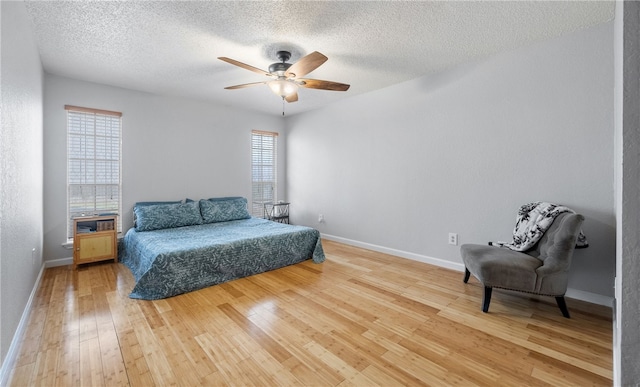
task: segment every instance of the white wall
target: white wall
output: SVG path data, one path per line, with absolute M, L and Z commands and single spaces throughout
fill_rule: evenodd
M 250 149 L 250 133 L 252 129 L 281 132 L 284 124 L 282 118 L 244 111 L 194 100 L 161 96 L 64 78 L 47 74 L 45 78 L 44 131 L 44 193 L 44 259 L 51 260 L 72 257 L 72 252 L 60 246 L 66 241 L 66 119 L 65 104 L 122 112 L 122 155 L 123 227 L 125 231 L 132 225 L 132 209 L 135 202 L 141 201 L 195 199 L 223 196 L 243 196 L 251 200 Z M 284 192 L 285 170 L 285 145 L 284 134 L 280 140 L 280 192 Z
M 0 182 L 0 356 L 4 366 L 15 333 L 37 279 L 42 263 L 43 169 L 42 146 L 43 142 L 42 103 L 43 74 L 39 56 L 23 2 L 2 2 L 0 3 L 1 23 L 1 87 Z M 2 372 L 1 385 L 6 374 Z
M 402 252 L 409 256 L 440 259 L 460 266 L 459 246 L 447 245 L 448 232 L 459 233 L 459 244 L 511 239 L 517 209 L 524 203 L 540 200 L 564 204 L 585 215 L 584 231 L 592 247 L 575 252 L 569 286 L 574 290 L 612 298 L 615 263 L 615 219 L 613 195 L 613 22 L 554 39 L 365 95 L 345 100 L 338 105 L 286 118 L 288 193 L 292 206 L 292 222 L 316 227 L 324 234 Z M 317 223 L 318 213 L 324 214 L 325 223 Z
M 640 2 L 616 2 L 615 36 L 615 77 L 616 179 L 617 255 L 616 276 L 616 310 L 614 329 L 614 385 L 619 386 L 639 385 L 640 381 L 640 364 L 638 357 L 640 350 L 640 335 L 638 331 L 638 322 L 640 318 L 639 298 L 640 268 L 640 169 Z

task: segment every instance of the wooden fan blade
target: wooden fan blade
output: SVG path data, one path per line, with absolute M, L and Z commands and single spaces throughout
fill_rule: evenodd
M 225 87 L 225 89 L 231 90 L 235 89 L 239 89 L 254 86 L 259 85 L 266 84 L 266 80 L 265 82 L 259 82 L 249 83 L 231 86 Z
M 289 67 L 285 74 L 288 77 L 300 77 L 304 76 L 317 68 L 329 59 L 326 56 L 316 51 L 315 51 L 302 58 L 298 61 Z
M 285 100 L 290 103 L 298 101 L 298 94 L 297 92 L 285 97 Z
M 260 69 L 232 59 L 225 57 L 218 57 L 218 59 L 239 67 L 258 73 L 263 75 L 270 76 L 271 74 L 265 71 Z
M 322 80 L 312 79 L 297 79 L 297 81 L 301 81 L 304 83 L 298 85 L 306 88 L 319 89 L 335 91 L 347 91 L 351 85 L 335 82 Z

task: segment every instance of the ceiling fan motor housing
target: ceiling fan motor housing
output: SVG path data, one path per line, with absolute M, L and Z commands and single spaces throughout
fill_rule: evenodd
M 291 53 L 287 51 L 278 51 L 276 54 L 277 57 L 281 62 L 274 63 L 269 66 L 269 72 L 272 73 L 276 73 L 276 74 L 280 73 L 280 75 L 284 74 L 291 65 L 291 64 L 285 62 L 291 58 Z
M 279 63 L 274 63 L 270 65 L 268 69 L 270 73 L 277 74 L 280 72 L 284 74 L 291 65 L 290 63 L 281 63 L 277 62 Z

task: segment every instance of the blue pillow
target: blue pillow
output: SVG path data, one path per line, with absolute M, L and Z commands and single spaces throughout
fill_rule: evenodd
M 159 204 L 146 204 L 134 207 L 134 213 L 136 217 L 136 231 L 146 231 L 202 224 L 203 222 L 200 212 L 198 202 L 191 202 L 189 203 Z
M 234 199 L 244 199 L 246 203 L 246 199 L 245 199 L 242 197 L 218 197 L 216 198 L 209 198 L 208 200 L 213 202 L 222 201 L 226 201 Z
M 211 223 L 220 222 L 243 219 L 247 219 L 251 217 L 247 208 L 247 199 L 240 197 L 235 197 L 231 198 L 213 198 L 208 200 L 200 199 L 200 210 L 204 223 Z
M 183 203 L 180 201 L 149 201 L 145 202 L 139 202 L 135 203 L 134 207 L 145 206 L 153 205 L 168 204 L 174 204 Z
M 183 203 L 180 201 L 148 201 L 146 202 L 139 202 L 135 203 L 134 208 L 134 218 L 133 220 L 134 224 L 134 228 L 137 228 L 137 217 L 135 211 L 136 207 L 153 205 L 166 204 L 172 204 Z

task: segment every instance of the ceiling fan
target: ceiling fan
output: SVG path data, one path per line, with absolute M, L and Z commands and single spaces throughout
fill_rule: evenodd
M 351 85 L 330 81 L 313 79 L 301 78 L 314 70 L 328 60 L 327 56 L 315 51 L 303 57 L 294 64 L 286 63 L 291 57 L 290 51 L 279 51 L 275 54 L 280 61 L 269 65 L 268 72 L 235 60 L 225 57 L 219 57 L 218 59 L 251 71 L 267 76 L 270 80 L 225 87 L 230 90 L 265 84 L 269 86 L 273 93 L 281 97 L 288 102 L 294 102 L 298 101 L 298 87 L 336 91 L 347 91 Z

